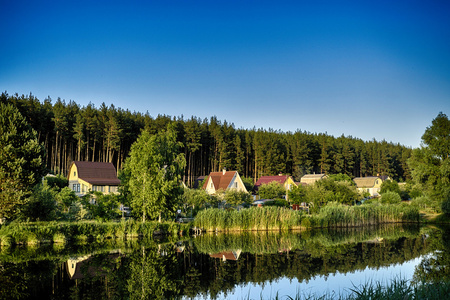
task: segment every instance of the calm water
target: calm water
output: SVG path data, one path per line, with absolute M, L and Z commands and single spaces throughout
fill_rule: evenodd
M 441 229 L 421 227 L 389 226 L 347 230 L 327 230 L 298 233 L 260 233 L 204 235 L 179 241 L 161 240 L 135 240 L 124 243 L 112 241 L 82 245 L 0 248 L 0 299 L 7 299 L 214 299 L 257 299 L 273 297 L 318 294 L 345 294 L 353 287 L 372 280 L 386 283 L 395 278 L 413 280 L 449 277 L 448 268 L 442 269 L 442 265 L 449 265 L 450 260 L 449 229 Z

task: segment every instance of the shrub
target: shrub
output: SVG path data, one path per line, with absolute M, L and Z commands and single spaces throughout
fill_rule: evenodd
M 383 193 L 381 197 L 381 203 L 386 204 L 396 204 L 401 203 L 401 199 L 400 195 L 396 192 L 390 191 L 386 191 L 388 192 Z

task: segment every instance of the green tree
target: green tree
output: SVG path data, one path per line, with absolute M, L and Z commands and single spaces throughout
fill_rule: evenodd
M 274 181 L 267 184 L 262 184 L 258 189 L 258 195 L 259 195 L 261 199 L 273 199 L 282 198 L 285 194 L 286 196 L 286 191 L 284 187 L 282 185 L 275 181 Z
M 307 201 L 307 193 L 306 188 L 301 185 L 294 187 L 290 190 L 288 192 L 289 201 L 293 204 L 300 204 Z
M 408 161 L 408 165 L 411 171 L 411 175 L 413 180 L 424 192 L 430 199 L 435 199 L 438 204 L 442 204 L 448 199 L 450 192 L 450 160 L 449 156 L 450 150 L 450 122 L 446 115 L 441 112 L 432 122 L 432 125 L 426 129 L 422 137 L 423 144 L 421 148 L 413 150 L 412 156 Z
M 249 193 L 242 191 L 238 191 L 234 189 L 229 189 L 225 191 L 224 196 L 224 200 L 225 200 L 227 204 L 235 206 L 243 204 L 249 204 L 251 201 L 251 196 Z
M 383 194 L 389 191 L 392 192 L 398 193 L 400 196 L 400 188 L 398 184 L 395 180 L 385 180 L 381 185 L 380 190 L 380 194 Z
M 181 180 L 186 163 L 183 154 L 179 154 L 180 143 L 176 141 L 176 132 L 170 127 L 166 130 L 153 135 L 147 131 L 143 131 L 131 148 L 130 154 L 125 163 L 124 167 L 125 171 L 124 173 L 130 176 L 127 181 L 129 193 L 131 197 L 130 201 L 132 210 L 142 215 L 142 221 L 145 222 L 147 216 L 152 219 L 158 218 L 162 221 L 162 215 L 168 215 L 174 212 L 177 206 L 179 199 L 183 192 L 181 185 Z
M 0 102 L 0 217 L 11 218 L 17 216 L 20 212 L 21 207 L 25 204 L 33 188 L 41 179 L 45 172 L 43 161 L 44 153 L 44 148 L 38 141 L 36 133 L 28 124 L 25 119 L 16 108 L 11 105 L 6 105 Z

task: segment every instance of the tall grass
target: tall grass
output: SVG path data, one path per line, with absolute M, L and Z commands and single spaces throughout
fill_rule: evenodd
M 417 208 L 406 204 L 382 205 L 375 203 L 367 205 L 355 206 L 347 206 L 335 203 L 331 203 L 320 209 L 318 214 L 310 216 L 309 223 L 311 227 L 350 227 L 374 225 L 389 223 L 414 222 L 420 222 L 420 217 L 419 212 Z
M 152 237 L 155 233 L 166 234 L 178 234 L 186 231 L 190 228 L 188 224 L 180 224 L 173 222 L 160 223 L 156 222 L 148 222 L 144 223 L 131 220 L 119 222 L 103 222 L 88 221 L 80 222 L 46 222 L 24 223 L 12 223 L 8 225 L 3 225 L 0 229 L 0 245 L 4 246 L 8 246 L 16 244 L 27 244 L 64 243 L 68 240 L 84 243 L 90 240 L 97 239 L 101 241 L 105 239 L 123 239 L 139 237 Z
M 282 230 L 299 229 L 301 226 L 302 213 L 299 211 L 295 211 L 280 207 L 266 207 L 262 208 L 258 207 L 251 207 L 253 208 L 238 210 L 240 211 L 234 210 L 229 211 L 220 209 L 213 208 L 201 211 L 196 217 L 194 221 L 194 226 L 202 228 L 207 231 L 219 231 L 264 230 Z
M 349 206 L 335 203 L 331 203 L 320 209 L 320 213 L 309 216 L 305 215 L 301 212 L 279 207 L 255 207 L 248 209 L 228 211 L 214 208 L 201 211 L 197 216 L 194 222 L 194 225 L 207 231 L 227 231 L 268 230 L 287 230 L 314 227 L 324 228 L 345 227 L 354 227 L 390 223 L 413 222 L 419 222 L 420 218 L 419 212 L 417 208 L 409 205 L 400 204 L 390 205 L 381 205 L 377 203 L 359 206 Z

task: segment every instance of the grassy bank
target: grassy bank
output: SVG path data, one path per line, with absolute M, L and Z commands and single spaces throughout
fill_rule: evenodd
M 119 222 L 97 222 L 93 221 L 75 222 L 44 222 L 22 223 L 12 223 L 8 225 L 3 225 L 0 229 L 0 245 L 5 246 L 20 244 L 25 244 L 30 245 L 48 243 L 65 243 L 66 241 L 77 242 L 86 242 L 91 240 L 118 239 L 124 239 L 145 236 L 152 236 L 159 233 L 170 234 L 179 234 L 188 230 L 189 226 L 186 224 L 180 224 L 173 222 L 167 222 L 163 223 L 155 222 L 148 222 L 144 223 L 130 220 Z
M 249 209 L 235 210 L 230 211 L 218 209 L 209 209 L 199 212 L 194 222 L 194 225 L 207 231 L 230 231 L 275 230 L 286 230 L 312 228 L 354 227 L 389 223 L 420 222 L 420 215 L 417 208 L 402 204 L 392 205 L 380 205 L 374 202 L 374 204 L 358 206 L 350 206 L 338 204 L 330 204 L 320 209 L 319 214 L 307 215 L 299 211 L 295 211 L 279 207 L 254 207 Z
M 369 282 L 359 286 L 355 286 L 349 289 L 349 293 L 347 295 L 330 293 L 319 295 L 304 293 L 299 293 L 294 296 L 285 295 L 281 292 L 277 292 L 275 296 L 267 298 L 260 297 L 263 299 L 280 299 L 301 300 L 305 299 L 312 300 L 330 300 L 334 299 L 351 300 L 363 300 L 367 299 L 374 300 L 383 300 L 388 299 L 392 300 L 419 299 L 424 299 L 435 300 L 448 299 L 450 292 L 450 281 L 426 282 L 416 284 L 403 279 L 395 279 L 386 285 L 379 282 Z

